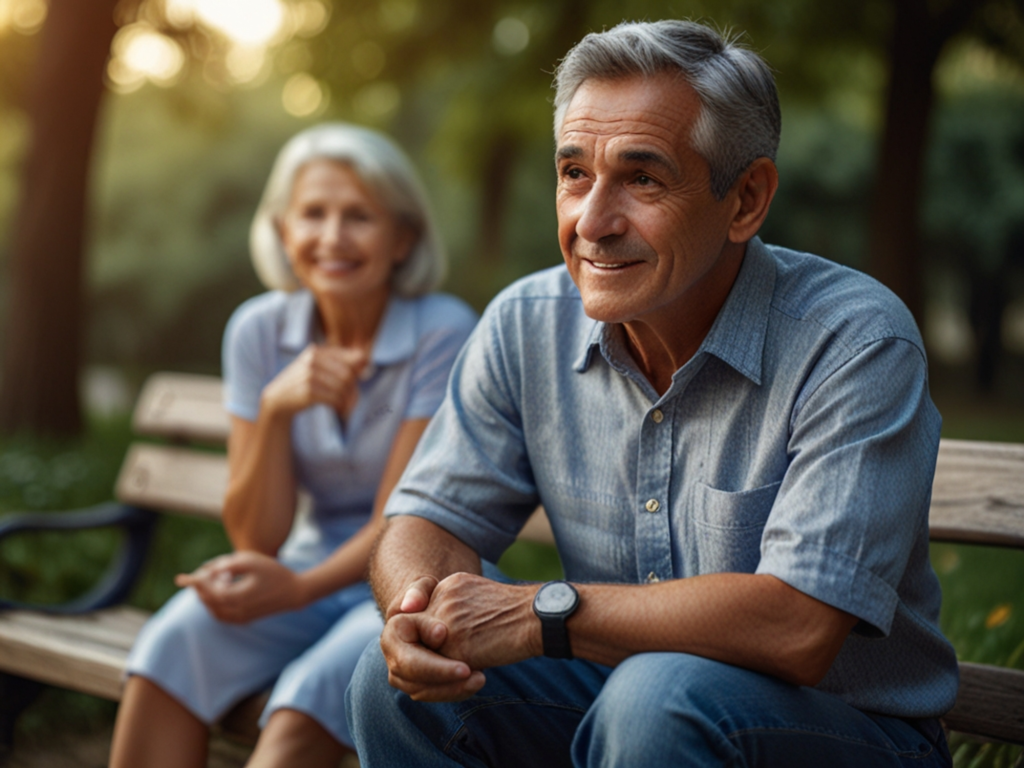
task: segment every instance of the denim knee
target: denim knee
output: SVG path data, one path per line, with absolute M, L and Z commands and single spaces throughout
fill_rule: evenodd
M 713 701 L 700 693 L 721 684 L 719 664 L 704 658 L 683 654 L 645 653 L 628 658 L 614 670 L 578 730 L 573 745 L 575 765 L 591 768 L 610 766 L 657 766 L 670 764 L 671 754 L 686 754 L 686 765 L 729 765 L 738 754 L 720 728 L 720 713 L 716 712 Z

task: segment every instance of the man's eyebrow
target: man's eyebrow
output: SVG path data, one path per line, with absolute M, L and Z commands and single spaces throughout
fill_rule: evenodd
M 556 162 L 567 159 L 572 159 L 580 157 L 584 154 L 583 150 L 581 147 L 573 145 L 567 145 L 557 149 L 555 157 Z
M 619 154 L 619 160 L 625 162 L 660 166 L 675 176 L 680 174 L 675 164 L 666 156 L 658 152 L 650 150 L 625 150 Z

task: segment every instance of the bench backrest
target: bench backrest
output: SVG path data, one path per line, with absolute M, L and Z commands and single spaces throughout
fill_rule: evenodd
M 228 480 L 227 462 L 223 450 L 211 453 L 209 446 L 223 448 L 229 432 L 229 419 L 222 405 L 222 382 L 216 377 L 179 374 L 156 374 L 147 381 L 136 406 L 133 423 L 137 434 L 165 439 L 177 445 L 137 443 L 130 448 L 117 482 L 116 495 L 123 502 L 156 509 L 184 512 L 218 520 Z M 938 541 L 1024 548 L 1024 445 L 954 440 L 941 440 L 929 519 L 931 540 Z M 961 691 L 956 708 L 945 718 L 948 728 L 988 738 L 1024 743 L 1024 672 L 966 663 L 961 664 Z M 541 508 L 536 511 L 520 537 L 545 543 L 553 543 L 551 528 Z M 204 444 L 206 449 L 187 446 L 196 442 Z

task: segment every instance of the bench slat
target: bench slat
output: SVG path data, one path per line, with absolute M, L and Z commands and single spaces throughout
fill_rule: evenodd
M 941 440 L 929 519 L 931 540 L 1024 547 L 1024 445 L 987 443 L 974 441 Z
M 966 662 L 960 662 L 960 687 L 954 709 L 943 718 L 947 728 L 971 735 L 1015 743 L 1024 743 L 1024 672 L 1016 670 Z
M 118 478 L 115 494 L 121 502 L 143 507 L 180 511 L 219 521 L 228 480 L 227 456 L 174 447 L 145 444 L 135 444 L 130 448 Z
M 230 419 L 223 406 L 223 387 L 220 377 L 171 373 L 157 373 L 148 378 L 139 396 L 133 417 L 133 429 L 138 434 L 162 437 L 174 440 L 195 440 L 226 443 L 230 427 Z
M 122 606 L 79 616 L 48 616 L 26 611 L 12 611 L 0 613 L 0 669 L 47 683 L 112 700 L 120 699 L 126 657 L 131 644 L 149 614 L 138 609 Z

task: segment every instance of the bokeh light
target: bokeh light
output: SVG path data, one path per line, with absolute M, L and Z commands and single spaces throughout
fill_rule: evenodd
M 287 7 L 289 19 L 293 34 L 303 37 L 312 37 L 323 31 L 329 19 L 330 9 L 319 0 L 301 0 L 303 1 L 289 3 Z
M 133 23 L 119 30 L 113 41 L 111 59 L 108 65 L 108 77 L 116 89 L 122 92 L 135 90 L 148 80 L 163 86 L 173 84 L 181 71 L 185 60 L 184 52 L 176 42 L 145 23 Z
M 326 107 L 327 99 L 327 94 L 322 84 L 307 73 L 301 72 L 292 76 L 286 82 L 282 94 L 282 104 L 287 112 L 298 117 L 310 116 L 321 111 Z
M 267 61 L 266 48 L 262 46 L 249 46 L 235 43 L 224 59 L 227 72 L 234 83 L 239 85 L 253 83 L 259 80 L 261 75 L 265 73 L 265 65 Z
M 45 0 L 0 0 L 0 30 L 12 28 L 19 33 L 29 35 L 38 32 L 46 19 L 47 7 Z
M 492 42 L 495 49 L 498 53 L 505 55 L 514 55 L 520 53 L 530 44 L 530 32 L 528 26 L 520 19 L 513 17 L 505 17 L 498 21 L 493 29 Z
M 165 0 L 168 19 L 177 26 L 184 26 L 194 19 L 220 32 L 236 43 L 251 46 L 266 45 L 274 41 L 282 30 L 286 16 L 286 11 L 280 0 L 183 0 Z

